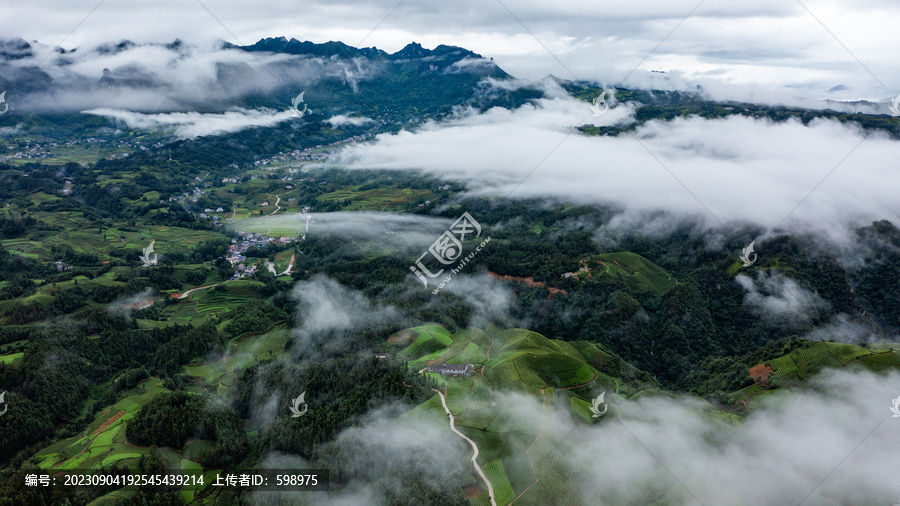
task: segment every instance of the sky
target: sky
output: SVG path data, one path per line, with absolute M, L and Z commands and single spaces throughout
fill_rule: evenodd
M 817 98 L 885 100 L 900 94 L 900 69 L 895 62 L 900 49 L 900 38 L 895 37 L 896 6 L 889 0 L 858 0 L 851 3 L 824 0 L 735 2 L 719 0 L 677 0 L 606 3 L 570 0 L 544 1 L 502 0 L 396 1 L 286 1 L 252 5 L 238 1 L 107 0 L 39 1 L 6 6 L 0 19 L 0 33 L 42 43 L 46 52 L 58 45 L 68 49 L 127 39 L 137 42 L 167 42 L 178 38 L 200 45 L 221 39 L 238 44 L 251 44 L 261 38 L 282 36 L 317 42 L 339 40 L 353 46 L 376 47 L 394 53 L 412 40 L 431 48 L 439 44 L 460 45 L 488 57 L 517 77 L 536 80 L 549 74 L 568 79 L 583 79 L 634 87 L 702 87 L 713 96 L 765 100 L 797 96 Z

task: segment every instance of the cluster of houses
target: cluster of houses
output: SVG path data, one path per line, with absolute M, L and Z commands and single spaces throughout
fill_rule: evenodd
M 36 143 L 32 144 L 29 142 L 25 147 L 25 151 L 18 151 L 10 155 L 0 156 L 0 162 L 6 162 L 15 159 L 39 159 L 51 157 L 52 153 L 48 151 L 39 151 L 42 149 L 56 148 L 62 146 L 71 146 L 85 144 L 90 144 L 100 142 L 107 142 L 104 140 L 91 137 L 90 138 L 68 141 L 63 143 L 53 142 L 49 142 L 44 144 Z M 9 146 L 9 149 L 15 149 L 14 146 Z M 142 145 L 141 148 L 146 149 Z
M 315 153 L 307 152 L 310 150 L 295 150 L 293 151 L 271 156 L 270 158 L 266 158 L 254 161 L 254 166 L 267 165 L 273 163 L 280 163 L 294 161 L 319 161 L 327 159 L 329 155 L 328 153 Z
M 577 273 L 573 272 L 567 272 L 560 275 L 564 278 L 570 278 L 574 277 Z M 579 272 L 590 272 L 590 268 L 586 266 L 583 266 L 579 268 Z
M 457 376 L 472 376 L 475 372 L 474 364 L 458 364 L 440 363 L 429 367 L 425 370 L 428 372 L 438 373 L 442 375 Z
M 374 135 L 370 133 L 357 135 L 327 144 L 320 144 L 310 148 L 294 150 L 290 152 L 281 153 L 267 158 L 255 161 L 253 165 L 267 165 L 271 163 L 280 162 L 280 163 L 294 161 L 319 161 L 327 159 L 330 153 L 324 152 L 314 153 L 310 151 L 335 146 L 342 144 L 361 141 Z
M 240 240 L 236 239 L 232 239 L 226 259 L 236 270 L 232 279 L 238 279 L 242 277 L 249 276 L 256 272 L 257 265 L 248 266 L 243 263 L 247 260 L 245 253 L 250 247 L 263 248 L 272 243 L 288 244 L 296 239 L 293 237 L 284 236 L 277 238 L 258 233 L 239 232 Z

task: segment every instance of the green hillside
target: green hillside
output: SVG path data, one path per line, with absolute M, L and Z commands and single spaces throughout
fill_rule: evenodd
M 522 329 L 465 329 L 453 334 L 436 324 L 405 330 L 399 334 L 414 339 L 396 352 L 397 358 L 409 358 L 410 366 L 440 383 L 449 409 L 454 416 L 456 428 L 476 443 L 480 451 L 477 461 L 492 484 L 497 504 L 508 504 L 515 500 L 577 504 L 576 484 L 560 468 L 572 464 L 565 461 L 566 435 L 557 431 L 558 424 L 553 423 L 553 412 L 559 410 L 570 410 L 576 418 L 588 423 L 603 423 L 604 418 L 594 418 L 589 410 L 591 400 L 605 390 L 607 402 L 614 404 L 613 398 L 626 399 L 648 389 L 657 390 L 657 386 L 649 377 L 595 344 L 583 341 L 569 342 L 548 339 L 540 334 Z M 396 423 L 427 422 L 450 430 L 440 398 L 439 394 L 400 417 Z M 424 371 L 427 366 L 443 362 L 475 365 L 475 376 L 450 377 Z M 532 416 L 517 416 L 517 395 L 531 396 L 544 408 Z M 480 495 L 469 500 L 474 505 L 491 504 L 484 484 L 479 479 Z M 614 408 L 610 407 L 607 417 L 613 417 Z
M 631 288 L 639 292 L 649 292 L 659 295 L 663 295 L 670 291 L 676 284 L 676 280 L 663 269 L 641 255 L 630 252 L 616 252 L 591 255 L 579 261 L 582 269 L 574 274 L 575 279 L 584 280 L 597 276 L 609 276 L 623 281 Z
M 849 367 L 863 368 L 876 372 L 892 368 L 900 370 L 900 343 L 878 343 L 859 346 L 851 344 L 831 342 L 810 342 L 802 341 L 787 354 L 765 361 L 750 369 L 748 373 L 754 381 L 752 385 L 740 389 L 728 395 L 728 399 L 737 405 L 745 406 L 745 409 L 755 409 L 762 406 L 762 397 L 786 387 L 791 387 L 815 385 L 817 379 L 816 375 L 826 369 Z
M 493 487 L 497 504 L 580 504 L 578 462 L 571 462 L 568 434 L 558 432 L 558 413 L 568 411 L 579 424 L 606 424 L 616 420 L 616 404 L 651 395 L 669 395 L 652 378 L 599 345 L 585 341 L 568 342 L 550 339 L 526 329 L 464 329 L 452 335 L 440 325 L 430 324 L 402 331 L 391 339 L 396 344 L 400 335 L 407 341 L 396 348 L 396 358 L 408 360 L 409 366 L 439 383 L 458 430 L 475 442 L 479 450 L 477 461 Z M 861 346 L 840 343 L 795 341 L 790 352 L 759 365 L 772 368 L 768 376 L 730 394 L 731 406 L 706 404 L 699 412 L 716 422 L 736 425 L 752 409 L 763 406 L 756 398 L 784 387 L 815 384 L 816 374 L 824 369 L 857 366 L 875 371 L 900 367 L 900 344 L 876 344 Z M 395 422 L 404 425 L 425 423 L 451 431 L 438 393 L 429 400 L 403 415 Z M 444 376 L 424 370 L 438 363 L 474 364 L 474 376 Z M 684 499 L 676 483 L 667 475 L 659 475 L 664 491 L 653 504 L 675 504 Z M 593 417 L 591 400 L 604 391 L 609 411 L 602 417 Z M 469 500 L 474 506 L 491 504 L 484 482 L 476 479 L 481 494 Z M 521 394 L 540 404 L 540 409 L 523 417 Z M 746 366 L 741 373 L 750 376 Z M 759 366 L 752 371 L 766 370 Z

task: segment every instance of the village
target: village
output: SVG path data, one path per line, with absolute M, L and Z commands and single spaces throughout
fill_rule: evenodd
M 374 135 L 367 132 L 366 134 L 357 135 L 327 144 L 320 144 L 310 148 L 293 150 L 294 151 L 281 153 L 273 156 L 255 161 L 253 166 L 266 165 L 274 163 L 283 163 L 293 161 L 321 161 L 326 159 L 330 156 L 328 152 L 314 153 L 311 151 L 364 140 Z
M 277 238 L 258 233 L 251 233 L 238 231 L 239 239 L 232 239 L 228 254 L 225 259 L 236 269 L 231 279 L 234 280 L 252 276 L 258 269 L 259 265 L 246 265 L 247 260 L 246 253 L 250 248 L 264 248 L 270 244 L 288 244 L 296 240 L 296 237 L 282 236 Z

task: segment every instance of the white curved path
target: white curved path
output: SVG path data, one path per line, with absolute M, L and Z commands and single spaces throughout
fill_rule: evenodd
M 474 453 L 471 460 L 476 471 L 481 477 L 487 486 L 490 500 L 492 506 L 497 506 L 495 500 L 493 487 L 485 474 L 481 468 L 477 463 L 476 459 L 479 453 L 479 450 L 475 442 L 456 429 L 454 418 L 447 405 L 444 394 L 440 390 L 433 389 L 440 397 L 444 408 L 450 419 L 450 429 L 470 444 L 474 450 Z
M 210 284 L 212 285 L 208 285 L 196 287 L 188 290 L 179 296 L 175 298 L 179 299 L 183 299 L 188 296 L 193 292 L 199 290 L 217 286 L 217 284 Z

